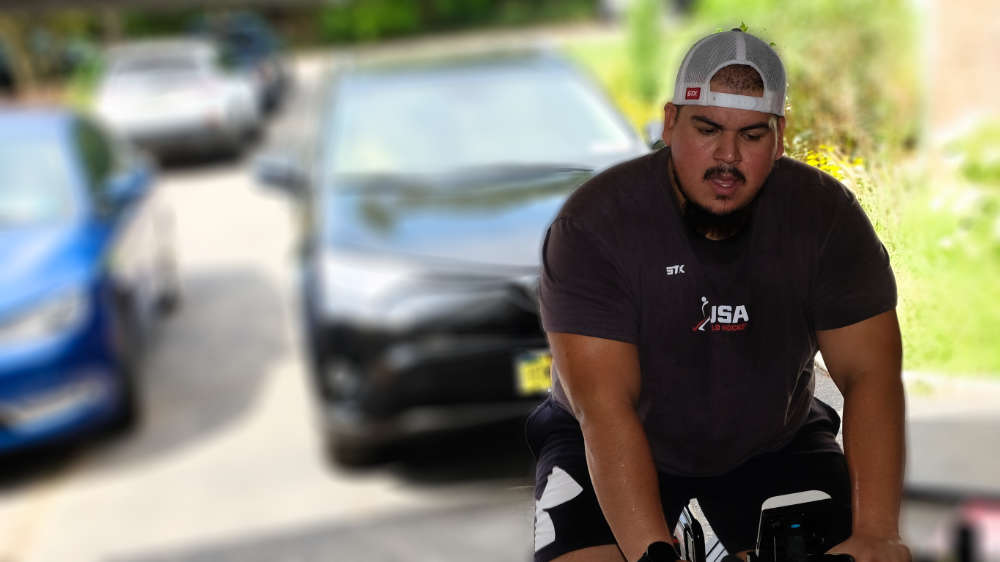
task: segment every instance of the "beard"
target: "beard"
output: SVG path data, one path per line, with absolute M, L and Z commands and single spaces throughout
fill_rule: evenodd
M 750 220 L 751 212 L 751 204 L 721 213 L 717 213 L 697 203 L 689 194 L 680 181 L 675 169 L 671 165 L 674 182 L 684 199 L 682 207 L 682 218 L 688 227 L 702 235 L 711 233 L 714 237 L 727 238 L 739 233 Z M 728 166 L 717 166 L 706 171 L 703 179 L 708 180 L 721 175 L 732 175 L 741 181 L 745 182 L 745 177 L 737 168 Z

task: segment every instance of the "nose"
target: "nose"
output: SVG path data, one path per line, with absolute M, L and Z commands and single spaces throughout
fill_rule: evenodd
M 727 131 L 720 134 L 713 156 L 716 160 L 726 164 L 733 164 L 738 163 L 741 159 L 736 132 Z

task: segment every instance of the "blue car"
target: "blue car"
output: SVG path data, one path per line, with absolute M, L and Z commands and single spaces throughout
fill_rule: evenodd
M 146 158 L 106 133 L 98 124 L 67 110 L 0 110 L 0 452 L 61 440 L 100 428 L 129 428 L 140 415 L 137 383 L 144 341 L 158 314 L 179 302 L 179 285 L 173 249 L 171 217 L 153 194 L 153 172 Z

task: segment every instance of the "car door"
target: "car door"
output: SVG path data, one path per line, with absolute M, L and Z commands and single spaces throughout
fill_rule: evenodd
M 95 220 L 107 229 L 106 245 L 102 253 L 105 258 L 110 278 L 119 295 L 127 298 L 130 310 L 141 328 L 148 328 L 154 320 L 158 292 L 157 263 L 161 251 L 158 239 L 157 210 L 151 192 L 151 177 L 140 161 L 111 136 L 94 124 L 86 120 L 79 120 L 74 131 L 76 143 L 86 174 L 88 192 Z

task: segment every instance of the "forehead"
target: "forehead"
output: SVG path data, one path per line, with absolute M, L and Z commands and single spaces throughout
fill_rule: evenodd
M 696 123 L 706 120 L 724 127 L 738 129 L 762 123 L 766 126 L 774 116 L 768 113 L 749 110 L 708 106 L 699 106 L 687 105 L 679 107 L 678 119 L 683 122 L 691 122 Z

